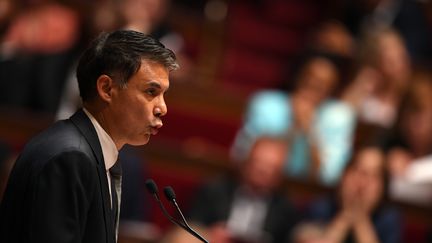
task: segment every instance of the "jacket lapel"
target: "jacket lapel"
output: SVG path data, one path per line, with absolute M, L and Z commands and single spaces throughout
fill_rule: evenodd
M 74 125 L 78 128 L 90 146 L 96 159 L 98 164 L 97 168 L 98 172 L 103 204 L 103 209 L 105 221 L 105 227 L 107 235 L 108 242 L 115 242 L 115 234 L 112 227 L 113 223 L 111 217 L 111 213 L 110 195 L 108 186 L 108 182 L 102 150 L 96 131 L 92 124 L 90 120 L 87 116 L 82 109 L 79 109 L 70 119 Z

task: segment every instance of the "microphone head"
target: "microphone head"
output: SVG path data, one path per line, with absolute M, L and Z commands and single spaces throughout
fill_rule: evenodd
M 172 201 L 176 199 L 176 196 L 172 187 L 168 186 L 164 188 L 164 193 L 166 197 L 169 201 Z
M 145 183 L 147 190 L 152 194 L 157 194 L 158 190 L 156 183 L 151 179 L 148 179 Z

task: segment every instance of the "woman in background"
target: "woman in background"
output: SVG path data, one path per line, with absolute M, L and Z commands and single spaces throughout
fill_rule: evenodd
M 336 64 L 330 56 L 321 54 L 315 54 L 307 57 L 301 66 L 294 82 L 296 86 L 291 93 L 275 90 L 266 90 L 256 93 L 250 100 L 245 116 L 243 125 L 236 137 L 232 150 L 234 158 L 240 160 L 246 156 L 254 139 L 261 135 L 284 135 L 289 137 L 292 142 L 290 150 L 289 163 L 285 163 L 285 174 L 291 177 L 302 178 L 307 178 L 327 185 L 331 185 L 337 182 L 350 155 L 355 120 L 353 112 L 349 106 L 340 101 L 330 98 L 336 88 L 341 77 Z
M 391 176 L 390 196 L 394 199 L 428 205 L 432 202 L 432 175 L 431 171 L 432 163 L 432 77 L 430 72 L 420 70 L 415 72 L 410 81 L 406 94 L 402 100 L 397 121 L 386 140 L 385 144 L 385 148 L 388 153 L 389 168 Z
M 352 162 L 347 166 L 337 191 L 336 197 L 323 199 L 313 203 L 309 212 L 311 222 L 321 223 L 323 227 L 320 237 L 326 241 L 323 242 L 330 242 L 387 243 L 392 243 L 401 242 L 401 216 L 399 211 L 385 204 L 387 193 L 388 180 L 384 154 L 379 148 L 373 147 L 366 147 L 361 149 L 356 153 Z M 311 239 L 307 242 L 318 242 Z

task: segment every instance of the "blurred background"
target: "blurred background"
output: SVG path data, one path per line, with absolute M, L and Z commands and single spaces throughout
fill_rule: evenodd
M 310 218 L 310 209 L 321 197 L 334 194 L 345 182 L 344 177 L 358 154 L 366 147 L 372 147 L 380 151 L 383 171 L 359 174 L 361 184 L 356 192 L 367 191 L 374 186 L 363 182 L 375 176 L 384 189 L 373 192 L 388 206 L 397 210 L 399 224 L 389 229 L 400 229 L 396 241 L 384 241 L 379 226 L 375 227 L 380 242 L 431 242 L 432 168 L 432 74 L 430 68 L 432 61 L 432 2 L 428 0 L 137 0 L 0 0 L 0 197 L 14 161 L 25 143 L 33 136 L 57 120 L 67 118 L 81 105 L 74 71 L 80 54 L 90 41 L 102 31 L 132 29 L 152 35 L 176 53 L 181 69 L 171 74 L 170 90 L 166 97 L 169 112 L 164 121 L 164 127 L 145 147 L 125 147 L 121 152 L 125 172 L 121 216 L 123 221 L 120 242 L 177 242 L 167 237 L 180 239 L 149 194 L 145 190 L 144 181 L 152 177 L 160 187 L 173 186 L 183 211 L 210 237 L 214 237 L 211 219 L 193 219 L 195 205 L 203 201 L 200 196 L 207 183 L 227 175 L 233 178 L 244 178 L 242 166 L 249 160 L 254 143 L 262 136 L 285 137 L 288 147 L 277 194 L 288 198 L 297 213 L 298 224 L 286 230 L 295 242 L 315 242 L 312 237 L 329 227 L 301 227 L 315 220 Z M 234 219 L 233 207 L 228 206 L 229 214 L 216 221 L 229 228 Z M 238 242 L 249 242 L 236 227 L 227 231 L 237 233 Z M 370 216 L 375 226 L 375 213 L 380 207 L 371 205 Z M 214 238 L 213 242 L 234 242 Z M 165 200 L 169 212 L 176 213 Z M 267 238 L 256 242 L 275 242 Z M 309 240 L 298 240 L 305 234 Z

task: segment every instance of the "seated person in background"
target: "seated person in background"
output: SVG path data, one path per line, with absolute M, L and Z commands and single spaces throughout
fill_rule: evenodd
M 191 207 L 189 214 L 189 219 L 191 223 L 202 226 L 207 234 L 204 234 L 210 242 L 222 243 L 241 242 L 280 243 L 287 242 L 291 229 L 298 219 L 295 210 L 284 195 L 277 190 L 283 177 L 282 170 L 287 152 L 287 146 L 286 141 L 279 138 L 259 137 L 252 147 L 248 160 L 240 164 L 239 175 L 210 182 L 201 189 Z
M 390 190 L 390 195 L 392 199 L 420 204 L 429 205 L 432 201 L 432 156 L 432 76 L 430 72 L 426 71 L 416 71 L 410 81 L 406 94 L 403 98 L 401 104 L 398 118 L 385 143 L 385 148 L 388 153 L 388 160 L 391 179 Z
M 358 46 L 358 69 L 353 79 L 342 95 L 342 99 L 352 106 L 358 116 L 359 124 L 366 125 L 375 128 L 377 133 L 383 130 L 391 128 L 394 124 L 397 116 L 398 108 L 407 86 L 411 72 L 411 61 L 403 39 L 396 30 L 390 28 L 374 27 L 365 32 Z
M 13 1 L 16 8 L 20 7 L 5 28 L 0 41 L 0 77 L 3 85 L 0 91 L 0 105 L 38 112 L 53 114 L 57 108 L 61 97 L 60 93 L 66 80 L 68 70 L 73 61 L 77 58 L 81 35 L 81 30 L 79 12 L 71 4 L 67 4 L 62 1 Z M 4 9 L 5 1 L 1 1 L 0 11 Z
M 333 59 L 323 54 L 311 54 L 300 66 L 299 73 L 296 77 L 294 83 L 295 87 L 293 92 L 289 94 L 282 91 L 270 90 L 261 91 L 253 96 L 249 103 L 243 125 L 236 137 L 232 150 L 235 159 L 244 158 L 256 138 L 264 134 L 286 136 L 291 140 L 289 162 L 285 164 L 284 170 L 286 175 L 301 178 L 310 178 L 326 185 L 334 185 L 339 179 L 351 152 L 353 131 L 355 124 L 354 112 L 347 104 L 329 98 L 337 87 L 340 77 L 340 73 Z
M 347 166 L 337 191 L 336 197 L 320 200 L 312 204 L 309 212 L 310 216 L 310 222 L 320 223 L 323 229 L 315 241 L 310 238 L 308 242 L 347 242 L 370 243 L 378 242 L 385 243 L 401 242 L 401 216 L 397 210 L 385 205 L 384 201 L 386 197 L 387 180 L 385 162 L 383 153 L 380 149 L 372 147 L 366 147 L 361 149 L 356 153 L 352 162 Z M 302 237 L 297 234 L 294 238 Z

